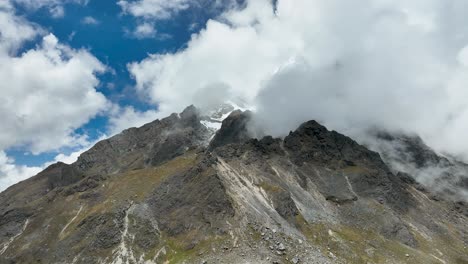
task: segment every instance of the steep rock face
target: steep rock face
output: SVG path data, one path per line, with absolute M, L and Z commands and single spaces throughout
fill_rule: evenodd
M 155 189 L 148 199 L 151 210 L 158 222 L 160 229 L 164 231 L 171 236 L 176 236 L 194 230 L 201 233 L 208 234 L 213 228 L 215 233 L 226 233 L 227 231 L 223 229 L 225 219 L 232 217 L 234 214 L 234 210 L 230 200 L 226 193 L 223 185 L 216 171 L 212 169 L 214 162 L 210 156 L 204 158 L 195 166 L 188 171 L 170 178 Z
M 228 144 L 237 143 L 242 143 L 250 138 L 247 127 L 248 127 L 248 123 L 251 119 L 252 113 L 248 111 L 244 112 L 237 110 L 234 111 L 223 121 L 221 129 L 215 134 L 215 136 L 211 142 L 209 148 L 212 149 Z
M 73 166 L 59 162 L 50 166 L 40 173 L 38 175 L 39 178 L 43 177 L 47 179 L 47 188 L 52 189 L 59 187 L 66 186 L 77 182 L 82 179 L 83 179 L 83 175 Z
M 94 174 L 113 174 L 135 169 L 139 169 L 150 166 L 155 166 L 182 154 L 187 150 L 205 144 L 211 135 L 210 131 L 200 123 L 201 118 L 196 107 L 190 106 L 184 110 L 181 114 L 174 114 L 161 120 L 157 120 L 138 128 L 131 128 L 109 139 L 101 141 L 88 151 L 82 154 L 74 165 L 79 170 L 89 175 Z
M 324 127 L 314 121 L 304 123 L 299 129 L 287 136 L 284 141 L 284 147 L 290 154 L 292 160 L 297 166 L 310 167 L 322 167 L 337 171 L 342 171 L 342 173 L 329 175 L 329 180 L 315 182 L 321 189 L 328 194 L 330 200 L 343 201 L 355 199 L 359 196 L 371 197 L 381 202 L 386 202 L 394 208 L 405 210 L 407 206 L 411 206 L 414 200 L 404 188 L 402 183 L 399 178 L 394 176 L 380 157 L 378 153 L 371 151 L 360 145 L 351 139 L 334 131 L 329 131 Z M 342 189 L 342 187 L 353 186 L 353 193 Z
M 37 176 L 12 187 L 0 195 L 0 263 L 290 263 L 407 263 L 464 263 L 468 252 L 466 248 L 468 224 L 466 204 L 431 198 L 429 191 L 421 189 L 410 174 L 392 172 L 379 154 L 334 131 L 329 131 L 315 121 L 306 122 L 283 139 L 268 136 L 261 139 L 249 138 L 248 127 L 251 113 L 238 111 L 231 113 L 209 144 L 208 140 L 213 136 L 194 107 L 189 107 L 184 112 L 125 132 L 97 145 L 82 155 L 77 163 L 70 165 L 56 164 Z
M 367 229 L 371 223 L 361 222 L 369 206 L 381 206 L 386 209 L 378 214 L 373 214 L 374 224 L 371 228 L 378 231 L 383 236 L 394 239 L 411 246 L 416 246 L 417 242 L 408 230 L 408 226 L 398 216 L 416 206 L 416 201 L 406 189 L 402 180 L 391 173 L 378 154 L 368 150 L 349 138 L 327 129 L 312 120 L 302 125 L 282 141 L 268 137 L 261 140 L 251 140 L 243 144 L 227 145 L 214 151 L 230 168 L 231 177 L 238 174 L 240 179 L 250 179 L 254 186 L 259 186 L 273 202 L 275 211 L 271 214 L 272 222 L 278 221 L 276 213 L 289 220 L 290 224 L 297 225 L 294 217 L 299 215 L 299 211 L 304 213 L 303 218 L 312 222 L 322 218 L 329 222 L 337 221 Z M 253 196 L 248 204 L 260 204 L 251 212 L 264 211 L 260 200 Z M 278 205 L 278 200 L 283 201 L 286 206 L 282 208 Z M 342 206 L 341 210 L 337 213 L 335 206 Z M 255 193 L 256 189 L 252 186 L 251 193 Z M 286 195 L 284 190 L 288 190 Z

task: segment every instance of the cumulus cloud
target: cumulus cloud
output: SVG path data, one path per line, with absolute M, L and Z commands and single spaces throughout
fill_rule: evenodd
M 71 148 L 85 148 L 90 144 L 86 135 L 79 135 L 73 131 L 85 124 L 92 118 L 108 108 L 110 104 L 102 93 L 96 90 L 99 83 L 96 75 L 106 70 L 105 66 L 86 50 L 82 49 L 75 49 L 60 43 L 56 37 L 40 27 L 16 15 L 14 7 L 11 3 L 1 2 L 0 7 L 0 78 L 1 82 L 0 113 L 2 120 L 0 124 L 0 190 L 11 184 L 34 175 L 43 167 L 31 167 L 15 165 L 14 160 L 6 155 L 4 151 L 12 146 L 21 146 L 28 151 L 36 154 L 49 151 L 59 150 L 64 147 Z M 22 4 L 45 5 L 54 1 L 21 1 Z M 35 47 L 18 52 L 26 43 L 30 44 L 33 41 L 38 43 Z
M 13 53 L 22 45 L 24 41 L 31 39 L 35 37 L 39 34 L 41 30 L 36 26 L 31 24 L 22 18 L 14 15 L 14 9 L 10 2 L 2 2 L 0 5 L 0 31 L 1 35 L 0 44 L 0 54 L 4 54 L 4 56 Z
M 256 123 L 275 135 L 284 135 L 305 120 L 317 119 L 331 128 L 358 137 L 374 127 L 390 130 L 416 133 L 437 150 L 464 156 L 468 161 L 468 143 L 462 140 L 468 129 L 468 90 L 465 86 L 468 80 L 468 33 L 465 28 L 468 18 L 468 3 L 464 1 L 423 0 L 411 1 L 366 0 L 359 3 L 335 0 L 300 0 L 296 1 L 278 0 L 275 7 L 270 0 L 250 0 L 243 9 L 236 8 L 227 11 L 216 20 L 210 20 L 202 31 L 195 35 L 184 50 L 168 54 L 154 54 L 142 61 L 130 64 L 129 69 L 136 81 L 136 89 L 150 98 L 164 114 L 177 111 L 192 102 L 197 103 L 197 95 L 209 87 L 219 85 L 225 92 L 222 99 L 240 98 L 259 114 Z
M 54 35 L 50 34 L 43 37 L 42 43 L 37 47 L 27 51 L 19 56 L 10 56 L 6 54 L 0 54 L 0 78 L 6 85 L 2 89 L 2 98 L 0 98 L 0 112 L 3 117 L 0 134 L 0 149 L 5 149 L 14 145 L 28 145 L 32 151 L 37 153 L 57 149 L 63 146 L 69 146 L 80 142 L 79 136 L 73 134 L 74 130 L 84 124 L 106 107 L 107 101 L 105 97 L 95 89 L 99 82 L 95 74 L 104 71 L 105 67 L 94 57 L 85 50 L 75 50 L 60 44 Z

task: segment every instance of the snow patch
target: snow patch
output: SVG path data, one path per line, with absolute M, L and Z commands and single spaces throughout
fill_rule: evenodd
M 235 110 L 231 111 L 222 115 L 220 118 L 217 118 L 211 117 L 211 119 L 216 121 L 221 122 L 227 118 L 227 117 Z
M 216 122 L 204 120 L 200 121 L 200 123 L 206 127 L 206 128 L 217 131 L 218 130 L 221 128 L 222 123 L 220 122 Z

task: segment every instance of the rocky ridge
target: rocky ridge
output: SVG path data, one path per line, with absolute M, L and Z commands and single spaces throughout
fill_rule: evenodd
M 225 109 L 220 117 L 204 116 L 194 107 L 189 107 L 182 112 L 137 128 L 132 128 L 97 144 L 71 165 L 61 163 L 53 165 L 34 177 L 9 188 L 0 195 L 0 263 L 409 263 L 467 263 L 468 221 L 465 204 L 442 197 L 435 198 L 431 190 L 421 187 L 413 175 L 397 171 L 377 153 L 334 131 L 330 131 L 315 121 L 306 122 L 283 139 L 267 136 L 260 139 L 250 138 L 247 128 L 252 113 Z M 226 117 L 219 128 L 211 125 L 222 117 Z

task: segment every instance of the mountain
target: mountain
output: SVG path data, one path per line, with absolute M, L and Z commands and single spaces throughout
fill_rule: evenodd
M 459 200 L 464 202 L 468 202 L 468 165 L 450 156 L 441 156 L 425 144 L 421 138 L 415 135 L 407 135 L 399 133 L 378 132 L 374 134 L 374 143 L 370 147 L 380 153 L 385 162 L 395 174 L 405 174 L 410 175 L 416 182 L 420 184 L 420 188 L 427 188 L 431 190 L 433 197 L 440 196 L 452 200 Z
M 254 113 L 227 107 L 205 115 L 191 105 L 182 112 L 137 128 L 132 128 L 99 143 L 79 157 L 78 161 L 70 165 L 57 163 L 35 176 L 11 187 L 0 194 L 0 263 L 297 263 L 468 263 L 468 215 L 466 202 L 427 187 L 408 171 L 399 171 L 388 153 L 383 150 L 381 155 L 337 132 L 329 130 L 315 121 L 307 121 L 283 138 L 264 137 L 260 139 L 251 138 L 248 127 Z M 421 157 L 415 160 L 445 160 L 427 147 L 420 156 L 417 149 L 400 148 L 401 155 Z M 381 135 L 381 142 L 391 142 L 398 139 L 389 135 Z M 400 163 L 409 165 L 412 161 L 402 157 Z

